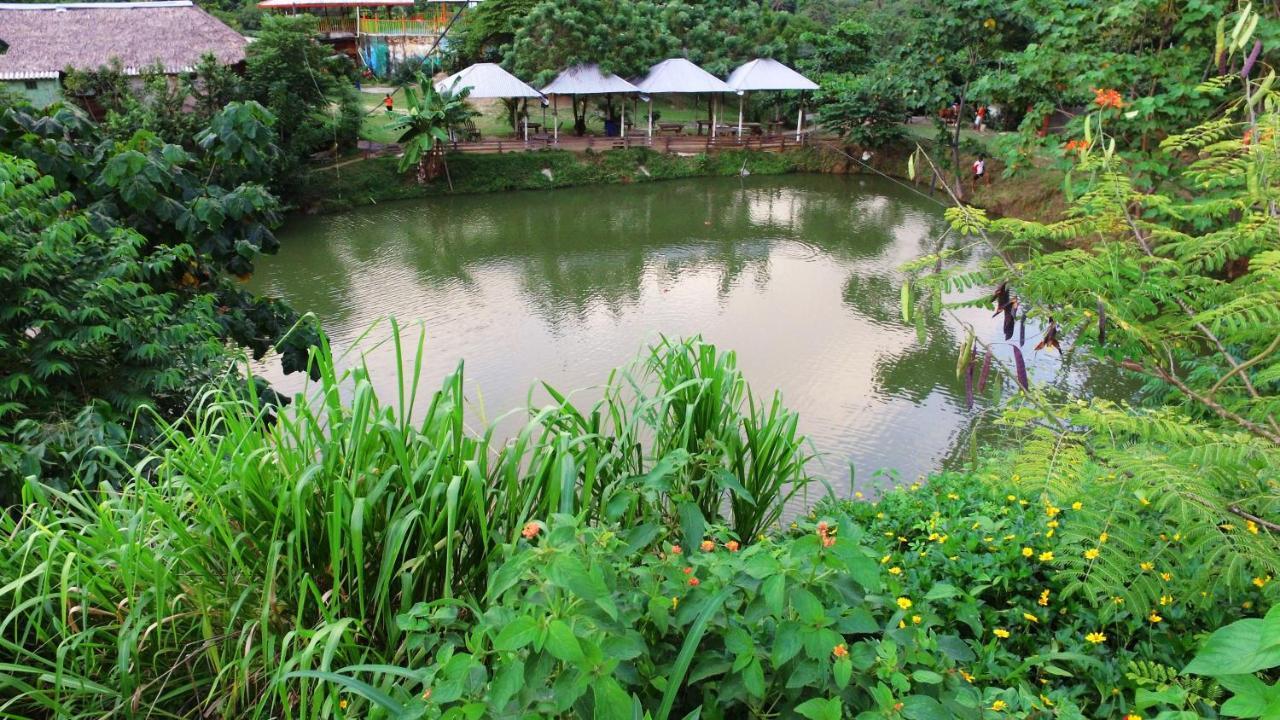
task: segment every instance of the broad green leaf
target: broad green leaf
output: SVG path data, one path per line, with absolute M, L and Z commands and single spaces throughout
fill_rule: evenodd
M 1280 645 L 1264 649 L 1261 645 L 1266 623 L 1261 619 L 1251 618 L 1238 621 L 1217 630 L 1208 638 L 1203 647 L 1183 672 L 1187 674 L 1207 675 L 1213 677 L 1248 674 L 1280 665 Z
M 847 687 L 850 681 L 853 669 L 851 660 L 846 656 L 837 659 L 833 664 L 833 678 L 838 688 L 843 689 Z
M 533 619 L 527 616 L 519 616 L 505 625 L 495 638 L 493 642 L 494 650 L 502 652 L 514 651 L 524 647 L 535 640 L 540 630 L 539 624 Z
M 546 646 L 547 651 L 552 655 L 563 662 L 570 663 L 579 663 L 583 661 L 584 655 L 580 643 L 570 627 L 563 620 L 555 619 L 548 625 L 548 636 Z
M 822 698 L 813 698 L 795 707 L 796 713 L 810 720 L 840 720 L 843 713 L 843 706 L 841 701 L 837 698 L 826 699 Z

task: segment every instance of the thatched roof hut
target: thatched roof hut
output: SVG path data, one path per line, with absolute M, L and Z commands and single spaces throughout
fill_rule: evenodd
M 128 2 L 33 4 L 0 3 L 0 47 L 8 46 L 0 56 L 0 80 L 23 80 L 57 78 L 64 68 L 97 69 L 118 57 L 127 74 L 136 74 L 159 63 L 167 73 L 189 72 L 204 54 L 212 53 L 224 64 L 237 64 L 245 59 L 246 38 L 187 0 L 159 0 L 152 2 Z

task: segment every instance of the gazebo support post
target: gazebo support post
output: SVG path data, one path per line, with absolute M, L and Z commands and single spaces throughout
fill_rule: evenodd
M 652 141 L 653 127 L 652 102 L 652 96 L 650 96 L 647 103 L 648 109 L 648 119 L 647 136 L 650 142 Z
M 797 118 L 796 141 L 799 142 L 801 138 L 804 108 L 803 102 L 801 102 Z
M 743 112 L 745 92 L 739 92 L 739 102 L 738 125 L 737 129 L 738 139 L 740 143 L 742 142 L 743 124 Z

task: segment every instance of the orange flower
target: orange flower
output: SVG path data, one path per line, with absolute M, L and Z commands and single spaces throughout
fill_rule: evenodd
M 736 552 L 739 550 L 740 546 L 738 542 L 734 540 L 730 540 L 726 542 L 725 547 L 731 552 Z
M 700 545 L 702 552 L 712 552 L 715 547 L 715 543 L 711 540 L 704 540 Z
M 1124 104 L 1122 97 L 1119 92 L 1113 89 L 1100 89 L 1096 88 L 1092 90 L 1095 94 L 1094 103 L 1101 108 L 1122 108 Z
M 1078 151 L 1087 149 L 1088 143 L 1081 139 L 1073 139 L 1064 144 L 1064 150 L 1069 152 L 1074 151 Z
M 835 658 L 840 658 L 848 656 L 848 651 L 845 644 L 841 643 L 834 647 L 832 653 Z
M 822 521 L 817 524 L 817 531 L 820 535 L 824 535 L 828 532 L 829 526 L 826 521 Z
M 695 587 L 699 585 L 700 583 L 699 579 L 695 577 L 689 577 L 688 583 L 690 586 Z
M 540 528 L 536 522 L 530 521 L 525 524 L 520 534 L 527 540 L 531 540 L 539 534 Z
M 693 573 L 694 569 L 690 566 L 683 569 L 683 573 L 687 575 L 691 575 Z
M 680 545 L 673 545 L 670 552 L 674 555 L 678 555 L 682 554 L 682 549 Z
M 836 537 L 832 536 L 822 536 L 822 544 L 824 548 L 829 548 L 833 546 L 836 541 Z

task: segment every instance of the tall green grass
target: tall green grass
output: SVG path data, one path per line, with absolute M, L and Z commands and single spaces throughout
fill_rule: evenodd
M 402 369 L 392 405 L 377 396 L 364 365 L 340 372 L 326 350 L 316 355 L 321 377 L 282 412 L 258 400 L 251 383 L 212 389 L 183 422 L 166 427 L 152 457 L 132 469 L 133 483 L 63 491 L 29 485 L 22 506 L 0 515 L 0 717 L 102 718 L 247 717 L 316 718 L 340 715 L 334 686 L 317 679 L 335 668 L 368 666 L 371 686 L 391 682 L 393 669 L 422 663 L 421 650 L 406 642 L 396 618 L 423 600 L 464 608 L 483 595 L 499 547 L 514 540 L 527 522 L 566 512 L 592 522 L 678 524 L 697 534 L 706 523 L 726 523 L 746 537 L 777 521 L 784 501 L 806 483 L 807 444 L 776 397 L 768 407 L 753 400 L 731 354 L 696 339 L 658 344 L 634 366 L 613 373 L 600 402 L 582 409 L 548 386 L 549 404 L 529 408 L 524 424 L 509 438 L 496 438 L 493 426 L 470 429 L 461 364 L 425 402 L 417 402 L 424 360 L 422 339 L 408 349 L 393 322 L 391 337 Z

